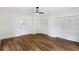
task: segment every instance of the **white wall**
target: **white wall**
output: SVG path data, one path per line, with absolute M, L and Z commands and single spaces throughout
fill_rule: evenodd
M 32 33 L 32 16 L 27 15 L 23 14 L 11 13 L 7 12 L 9 13 L 5 12 L 6 13 L 2 12 L 0 14 L 0 39 L 2 39 L 12 37 L 19 35 L 27 34 Z M 24 27 L 22 25 L 21 21 L 24 20 Z M 24 28 L 24 29 L 21 28 L 23 27 Z M 23 31 L 24 31 L 24 32 L 23 33 Z
M 14 31 L 15 29 L 14 28 L 15 24 L 13 24 L 15 19 L 15 16 L 12 14 L 10 14 L 0 13 L 0 39 L 5 38 L 14 34 L 15 32 Z
M 47 27 L 48 23 L 48 20 L 46 16 L 47 15 L 37 15 L 39 16 L 32 15 L 28 15 L 20 13 L 6 12 L 1 12 L 0 15 L 0 39 L 8 38 L 17 36 L 22 35 L 29 34 L 34 33 L 32 34 L 37 33 L 42 33 L 47 34 L 48 32 L 48 25 Z
M 50 27 L 49 31 L 49 35 L 52 36 L 64 38 L 70 40 L 79 42 L 79 25 L 78 27 L 79 23 L 79 10 L 75 10 L 75 11 L 70 10 L 70 11 L 63 12 L 53 15 L 52 15 L 48 18 L 50 18 L 49 24 L 50 22 L 49 26 L 50 25 L 49 29 Z

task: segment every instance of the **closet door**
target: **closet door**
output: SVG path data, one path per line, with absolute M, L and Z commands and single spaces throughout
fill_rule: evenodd
M 41 21 L 40 20 L 41 26 L 40 24 L 41 32 L 44 34 L 48 34 L 48 17 L 45 15 L 39 17 L 42 19 L 40 19 Z
M 71 17 L 58 17 L 57 19 L 56 17 L 55 29 L 56 29 L 55 33 L 56 31 L 56 36 L 59 37 L 61 37 L 67 39 L 71 39 L 72 35 L 72 33 L 71 35 L 73 28 L 72 30 L 72 26 L 73 18 Z
M 48 21 L 45 15 L 34 15 L 33 18 L 33 33 L 35 34 L 36 33 L 40 33 L 47 34 L 48 32 Z
M 40 33 L 41 33 L 41 17 L 40 19 L 39 15 L 34 15 L 33 18 L 32 29 L 33 27 L 33 34 Z
M 68 16 L 64 17 L 58 17 L 56 20 L 56 24 L 55 22 L 56 28 L 55 27 L 56 31 L 54 32 L 56 32 L 56 36 L 59 37 L 60 37 L 74 41 L 75 41 L 79 42 L 79 16 Z

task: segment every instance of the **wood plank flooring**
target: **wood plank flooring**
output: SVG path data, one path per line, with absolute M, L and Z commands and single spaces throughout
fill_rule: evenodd
M 35 34 L 28 34 L 30 35 L 25 35 L 17 37 L 5 39 L 2 40 L 0 44 L 0 50 L 3 51 L 79 51 L 79 43 L 67 40 L 60 38 L 50 37 L 46 35 L 42 34 L 38 34 L 34 35 Z

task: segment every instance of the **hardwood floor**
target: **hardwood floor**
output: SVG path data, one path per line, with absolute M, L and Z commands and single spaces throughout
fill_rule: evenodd
M 29 34 L 31 35 L 26 35 L 18 37 L 11 38 L 5 39 L 2 40 L 0 44 L 1 49 L 0 50 L 3 51 L 79 51 L 79 43 L 67 40 L 60 38 L 50 37 L 46 35 L 42 34 L 35 34 L 37 35 Z

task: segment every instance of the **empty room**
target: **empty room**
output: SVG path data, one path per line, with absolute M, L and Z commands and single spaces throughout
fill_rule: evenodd
M 0 7 L 0 51 L 79 51 L 79 7 Z

